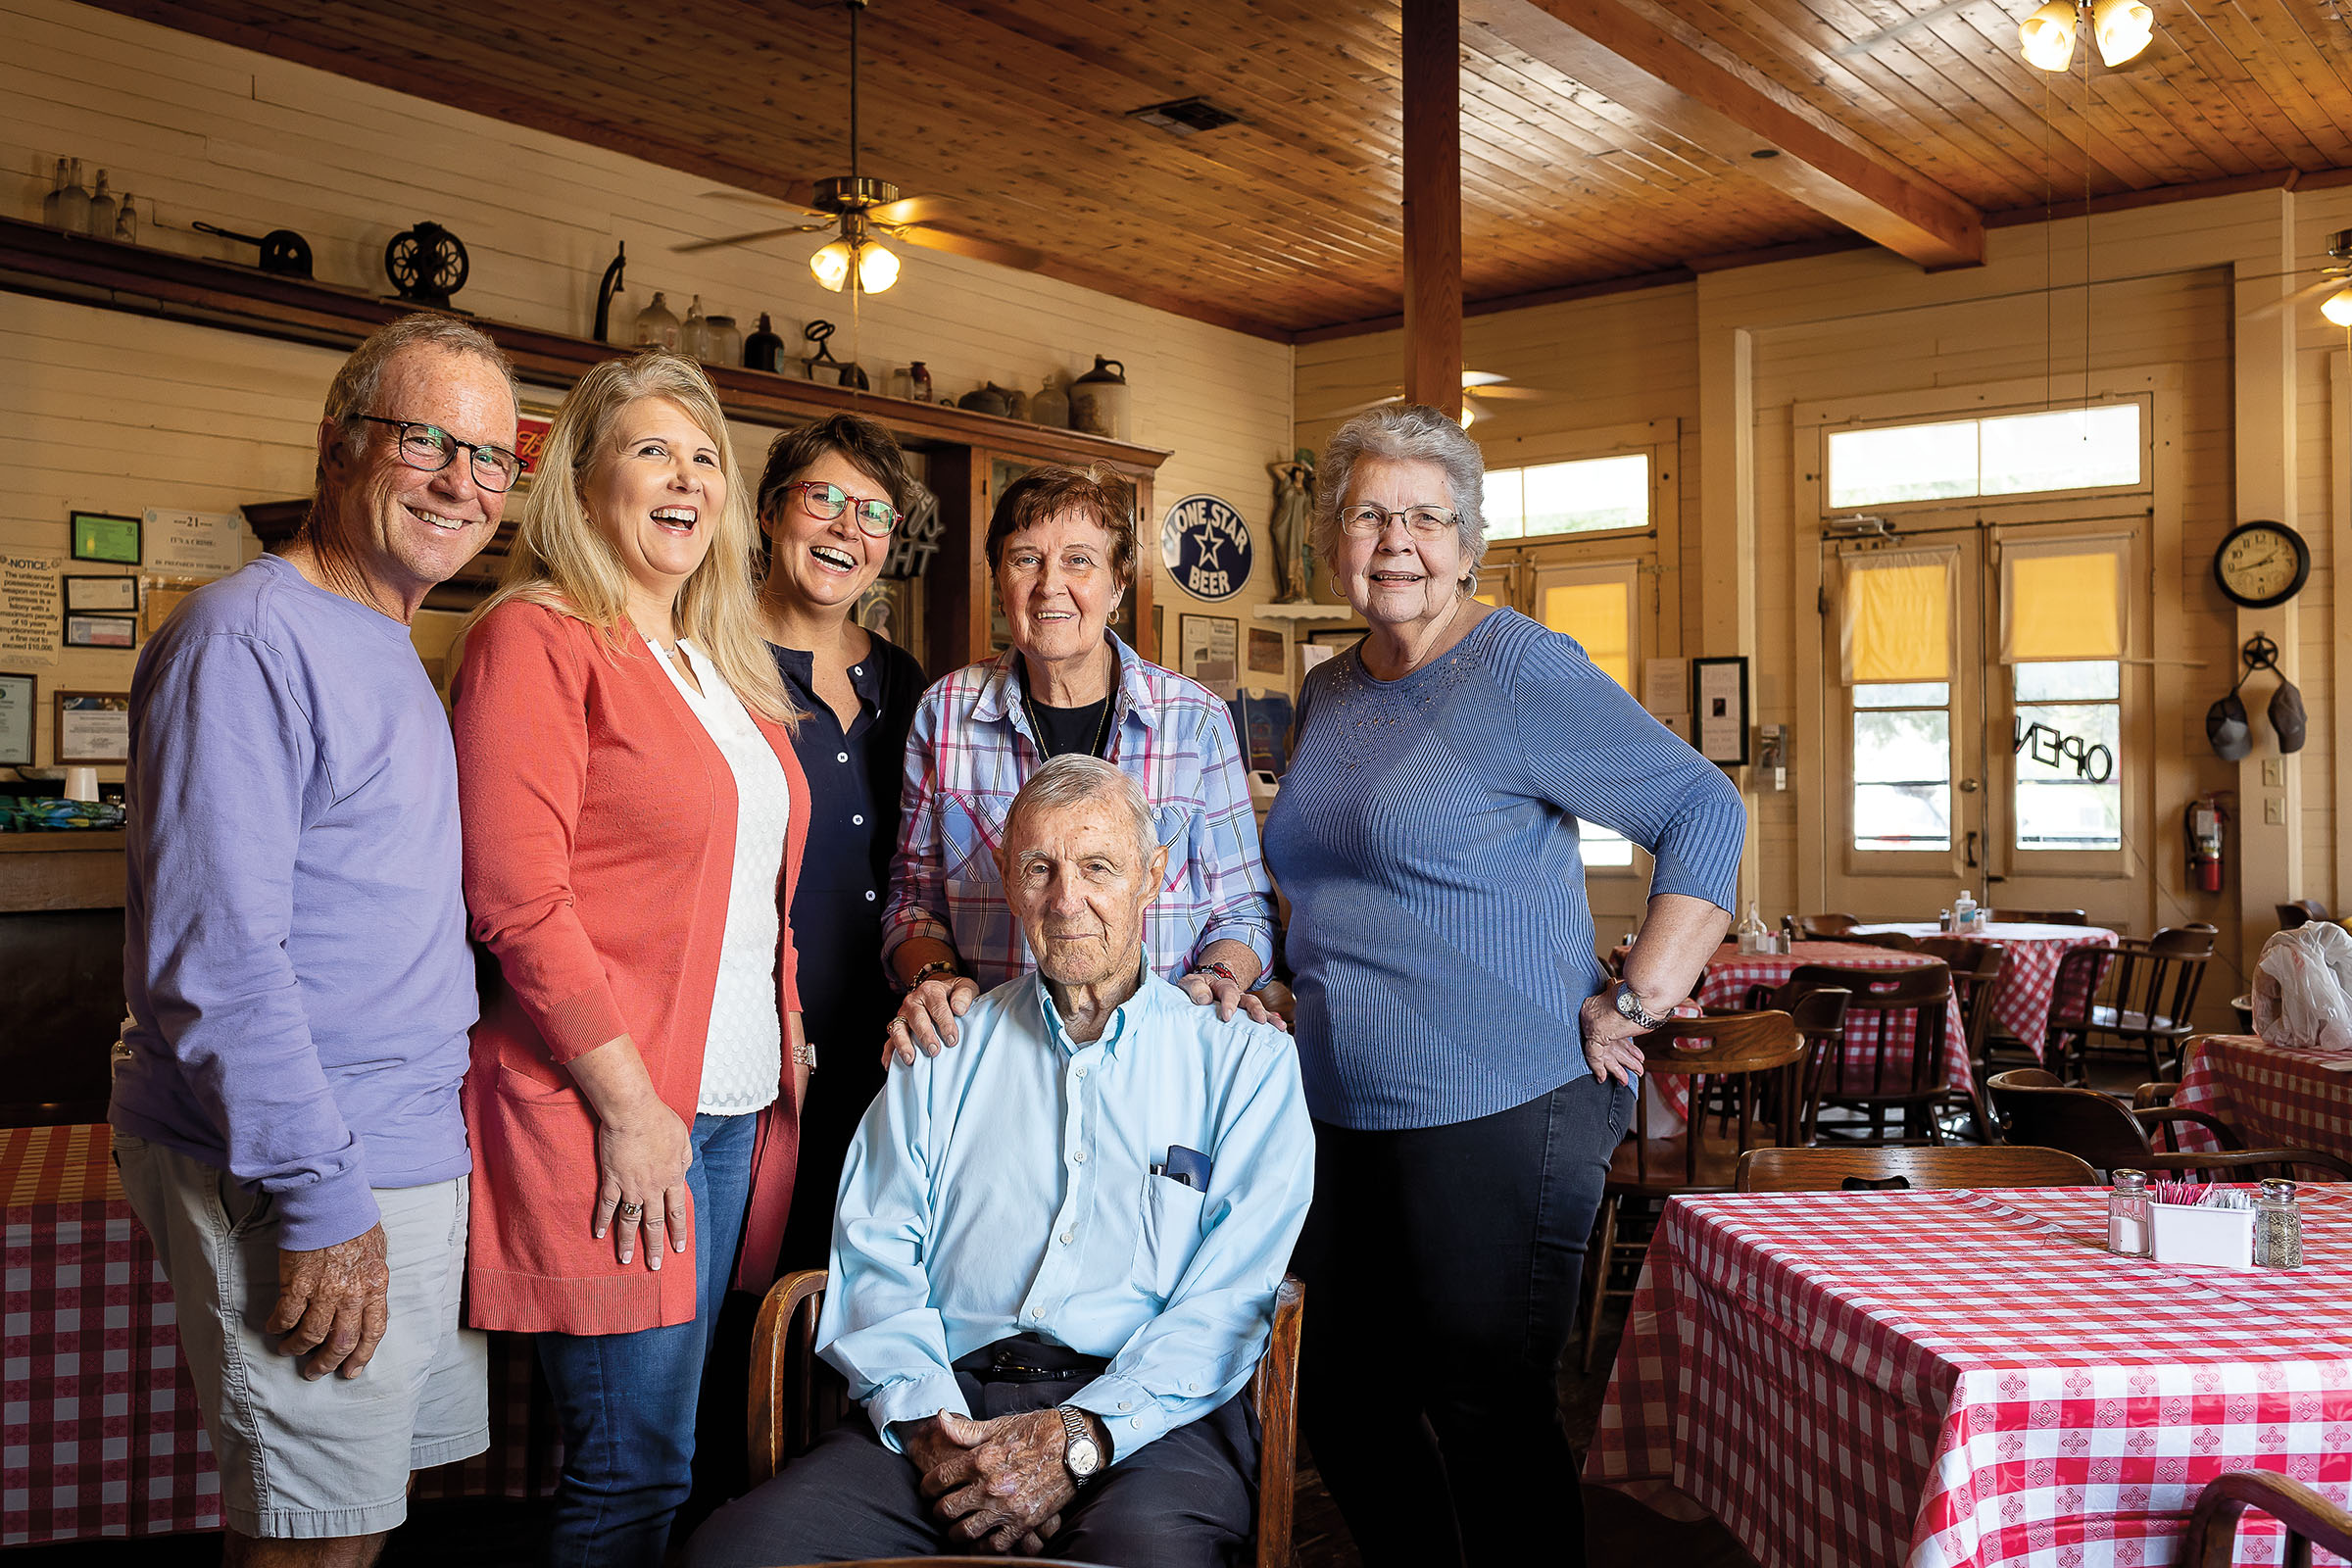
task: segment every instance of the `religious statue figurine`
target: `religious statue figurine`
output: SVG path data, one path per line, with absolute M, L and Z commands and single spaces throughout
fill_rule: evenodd
M 1311 514 L 1316 454 L 1310 449 L 1299 448 L 1292 460 L 1271 463 L 1266 466 L 1275 483 L 1271 534 L 1278 589 L 1276 604 L 1311 603 L 1311 552 L 1308 545 L 1308 522 Z

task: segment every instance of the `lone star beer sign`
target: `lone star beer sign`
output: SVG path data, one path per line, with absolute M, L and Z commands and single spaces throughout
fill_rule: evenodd
M 1238 510 L 1212 495 L 1195 494 L 1176 502 L 1167 513 L 1160 533 L 1163 563 L 1178 586 L 1197 599 L 1213 602 L 1232 598 L 1246 585 L 1251 568 L 1252 546 L 1248 526 Z

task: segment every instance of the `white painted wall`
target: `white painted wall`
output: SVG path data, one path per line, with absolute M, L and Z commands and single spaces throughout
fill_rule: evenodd
M 813 240 L 678 257 L 669 245 L 760 226 L 763 208 L 710 197 L 709 180 L 63 0 L 0 0 L 0 213 L 36 220 L 56 157 L 75 156 L 141 199 L 142 241 L 186 254 L 250 262 L 252 249 L 188 229 L 197 219 L 248 233 L 292 226 L 311 241 L 320 280 L 384 294 L 383 245 L 421 218 L 450 226 L 468 246 L 472 276 L 455 303 L 485 318 L 586 336 L 598 280 L 617 242 L 627 244 L 631 287 L 614 314 L 625 321 L 659 287 L 679 311 L 698 293 L 707 311 L 732 313 L 747 334 L 763 310 L 790 342 L 813 317 L 836 320 L 835 356 L 862 360 L 880 389 L 886 368 L 921 358 L 944 396 L 989 380 L 1033 391 L 1048 372 L 1081 373 L 1099 353 L 1124 362 L 1133 389 L 1133 440 L 1173 452 L 1156 480 L 1160 506 L 1200 490 L 1234 503 L 1261 535 L 1260 563 L 1241 594 L 1214 612 L 1243 615 L 1272 595 L 1261 540 L 1272 493 L 1263 467 L 1292 444 L 1292 349 L 1038 276 L 907 247 L 898 286 L 859 305 L 819 290 L 804 265 Z M 0 292 L 0 551 L 65 549 L 68 510 L 228 509 L 305 492 L 317 411 L 339 357 L 331 353 Z M 44 710 L 53 683 L 94 690 L 126 688 L 133 656 L 74 650 L 38 673 Z M 1179 613 L 1206 610 L 1160 574 L 1153 583 L 1172 660 Z M 876 171 L 919 193 L 920 169 Z M 755 472 L 761 455 L 756 433 L 737 455 Z M 38 756 L 51 756 L 44 717 Z

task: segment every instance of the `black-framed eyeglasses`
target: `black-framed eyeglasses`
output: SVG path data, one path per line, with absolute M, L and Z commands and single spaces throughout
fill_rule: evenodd
M 820 520 L 837 520 L 854 502 L 858 526 L 867 537 L 886 538 L 901 520 L 901 513 L 885 500 L 854 497 L 837 485 L 821 481 L 797 481 L 782 487 L 787 492 L 800 492 L 809 513 Z
M 1385 532 L 1392 518 L 1403 518 L 1410 536 L 1420 540 L 1432 540 L 1460 524 L 1455 513 L 1434 506 L 1416 506 L 1393 512 L 1375 504 L 1362 503 L 1344 508 L 1339 516 L 1344 532 L 1356 537 L 1377 537 Z
M 469 455 L 469 467 L 474 482 L 484 490 L 502 494 L 512 488 L 521 473 L 521 461 L 515 453 L 502 447 L 465 442 L 435 424 L 358 415 L 358 419 L 390 427 L 397 432 L 397 453 L 407 466 L 422 471 L 438 471 L 448 467 L 462 449 Z

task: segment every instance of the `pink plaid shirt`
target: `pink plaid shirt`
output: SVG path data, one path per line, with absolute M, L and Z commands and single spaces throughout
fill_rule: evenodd
M 984 991 L 1034 968 L 1033 956 L 1002 887 L 995 855 L 1014 793 L 1042 762 L 1042 751 L 1023 711 L 1010 650 L 992 662 L 967 665 L 931 686 L 916 709 L 906 752 L 902 830 L 883 925 L 884 957 L 914 936 L 949 943 Z M 1169 855 L 1165 881 L 1146 915 L 1145 944 L 1152 969 L 1171 979 L 1187 971 L 1203 949 L 1222 938 L 1246 943 L 1263 965 L 1270 965 L 1273 903 L 1230 710 L 1206 687 L 1144 660 L 1109 633 L 1120 666 L 1107 760 L 1141 783 Z

